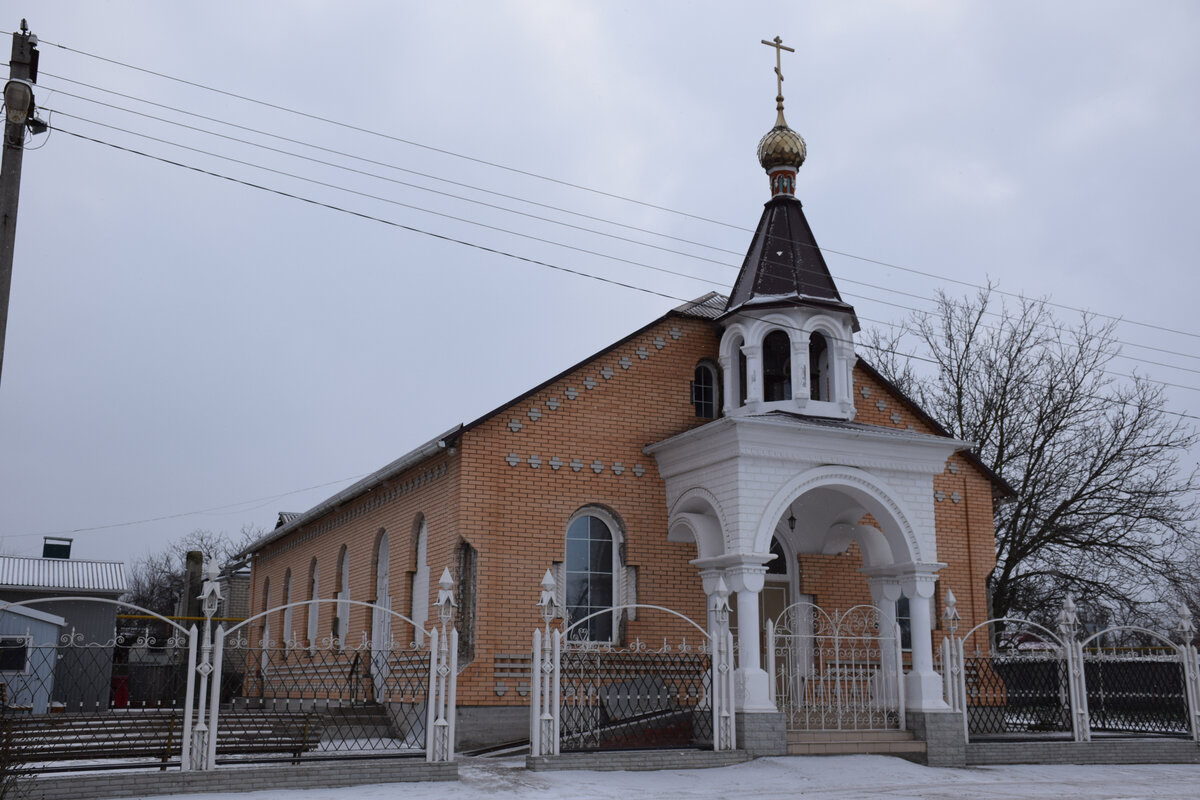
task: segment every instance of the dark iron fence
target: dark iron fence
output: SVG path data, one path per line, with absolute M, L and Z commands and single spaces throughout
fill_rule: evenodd
M 564 646 L 561 655 L 561 688 L 562 704 L 559 718 L 561 751 L 683 747 L 712 748 L 713 722 L 711 699 L 711 659 L 708 650 L 692 648 L 685 644 L 653 650 L 636 641 L 626 649 L 575 642 Z
M 220 733 L 217 740 L 217 762 L 257 760 L 333 758 L 349 755 L 403 756 L 424 754 L 430 655 L 427 645 L 374 647 L 367 641 L 356 647 L 343 647 L 338 639 L 330 638 L 318 645 L 254 645 L 235 639 L 227 641 L 222 666 Z M 269 728 L 274 748 L 263 745 L 263 728 Z
M 1005 734 L 1021 734 L 1059 738 L 1070 735 L 1072 729 L 1068 699 L 1068 678 L 1064 661 L 1053 652 L 1001 652 L 988 655 L 976 652 L 964 658 L 968 732 L 974 740 Z
M 187 642 L 180 636 L 159 636 L 143 631 L 122 633 L 105 642 L 86 642 L 80 635 L 63 634 L 55 644 L 34 645 L 21 637 L 5 637 L 0 643 L 0 749 L 32 773 L 63 768 L 65 762 L 96 759 L 120 759 L 128 763 L 178 764 L 181 756 L 188 661 Z

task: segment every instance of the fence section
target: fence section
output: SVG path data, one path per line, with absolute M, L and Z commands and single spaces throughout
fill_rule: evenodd
M 0 605 L 0 745 L 6 766 L 30 772 L 43 772 L 66 768 L 81 761 L 102 761 L 105 765 L 179 767 L 186 765 L 190 742 L 192 684 L 190 678 L 195 662 L 195 633 L 146 609 L 102 598 L 63 597 Z M 56 603 L 84 609 L 83 614 L 115 617 L 116 606 L 134 610 L 148 619 L 98 637 L 73 628 L 64 618 L 37 610 Z
M 1080 641 L 1076 635 L 1080 625 L 1070 596 L 1057 618 L 1058 635 L 1032 622 L 1015 618 L 992 619 L 972 629 L 962 639 L 955 637 L 953 627 L 942 648 L 947 703 L 963 713 L 967 739 L 1008 738 L 1069 738 L 1083 743 L 1094 736 L 1165 736 L 1200 740 L 1200 681 L 1191 615 L 1183 608 L 1177 630 L 1182 641 L 1176 644 L 1162 634 L 1139 627 L 1122 626 L 1103 629 Z M 954 599 L 946 600 L 951 612 Z
M 669 609 L 649 605 L 625 606 L 604 613 L 635 608 L 648 613 L 673 615 L 697 629 L 697 643 L 663 641 L 660 647 L 636 640 L 628 645 L 588 641 L 572 634 L 585 631 L 592 614 L 559 630 L 550 626 L 556 616 L 553 578 L 548 571 L 543 581 L 541 608 L 546 627 L 533 633 L 531 709 L 531 755 L 555 755 L 561 752 L 686 747 L 720 750 L 734 749 L 732 639 L 729 633 L 727 593 L 718 592 L 713 611 L 714 626 L 711 633 L 693 621 Z

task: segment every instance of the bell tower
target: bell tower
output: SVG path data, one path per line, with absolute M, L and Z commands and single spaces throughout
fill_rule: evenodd
M 782 51 L 795 52 L 779 39 L 762 42 L 777 49 L 777 115 L 775 125 L 759 140 L 758 161 L 767 174 L 771 193 L 720 321 L 725 328 L 719 352 L 724 378 L 724 415 L 731 416 L 779 411 L 846 420 L 853 420 L 852 371 L 856 359 L 853 336 L 860 328 L 854 309 L 842 300 L 795 194 L 797 172 L 808 156 L 804 139 L 787 125 L 784 113 L 780 59 Z

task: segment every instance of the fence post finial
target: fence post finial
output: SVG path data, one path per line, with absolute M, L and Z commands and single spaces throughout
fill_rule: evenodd
M 1178 606 L 1178 611 L 1179 619 L 1175 629 L 1181 636 L 1185 644 L 1190 643 L 1195 636 L 1196 628 L 1190 609 L 1185 602 L 1180 602 Z
M 1065 638 L 1074 638 L 1075 633 L 1078 625 L 1078 616 L 1075 603 L 1071 594 L 1067 593 L 1062 608 L 1056 618 L 1057 623 Z
M 540 599 L 536 605 L 540 610 L 542 618 L 547 624 L 557 616 L 555 598 L 556 582 L 549 569 L 547 569 L 541 582 L 541 587 Z
M 953 636 L 956 632 L 959 622 L 961 618 L 956 606 L 956 599 L 952 590 L 948 588 L 945 597 L 945 608 L 942 615 L 942 619 L 946 622 L 949 632 Z
M 439 610 L 439 619 L 446 624 L 452 617 L 457 604 L 454 598 L 454 582 L 447 567 L 445 567 L 439 581 L 439 590 L 435 604 Z

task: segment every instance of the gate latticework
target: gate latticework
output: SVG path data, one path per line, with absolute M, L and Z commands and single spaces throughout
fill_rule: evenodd
M 841 612 L 828 613 L 809 602 L 800 602 L 786 608 L 775 621 L 768 623 L 768 648 L 767 668 L 771 681 L 772 699 L 784 715 L 788 730 L 875 730 L 904 729 L 905 713 L 902 685 L 900 681 L 901 649 L 898 626 L 884 624 L 877 607 L 864 605 Z
M 648 605 L 626 606 L 596 613 L 614 613 L 631 608 L 674 615 L 698 630 L 699 646 L 686 641 L 654 647 L 638 640 L 626 646 L 572 639 L 572 632 L 585 631 L 592 614 L 559 630 L 550 628 L 555 617 L 554 578 L 547 571 L 540 602 L 546 630 L 534 630 L 531 705 L 531 755 L 555 755 L 561 752 L 677 747 L 723 750 L 735 748 L 732 702 L 732 639 L 729 633 L 727 593 L 719 593 L 713 609 L 714 629 L 711 633 L 693 621 L 669 609 Z

